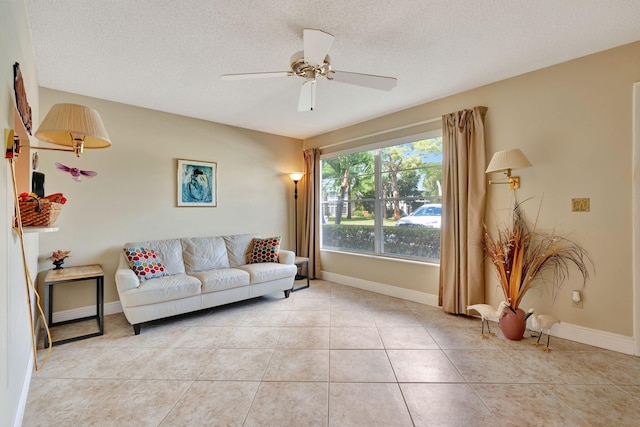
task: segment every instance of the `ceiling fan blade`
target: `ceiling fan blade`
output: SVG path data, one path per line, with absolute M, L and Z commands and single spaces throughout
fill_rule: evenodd
M 311 29 L 303 29 L 304 49 L 304 61 L 310 65 L 315 66 L 323 64 L 324 61 L 334 40 L 334 36 L 321 30 Z
M 367 87 L 370 88 L 388 91 L 392 89 L 396 86 L 397 80 L 396 78 L 383 76 L 364 74 L 340 71 L 333 71 L 326 77 L 330 80 L 333 80 L 344 83 Z
M 221 75 L 221 80 L 238 80 L 253 79 L 262 78 L 283 77 L 295 75 L 289 71 L 282 71 L 280 72 L 271 72 L 251 73 L 227 74 Z
M 316 79 L 308 79 L 302 84 L 300 95 L 298 109 L 299 112 L 309 111 L 313 111 L 315 108 L 316 84 Z

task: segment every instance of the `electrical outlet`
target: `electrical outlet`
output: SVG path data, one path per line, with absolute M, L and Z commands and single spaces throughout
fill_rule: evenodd
M 572 293 L 572 299 L 573 307 L 576 308 L 583 308 L 583 303 L 582 296 L 580 290 L 573 290 Z
M 590 198 L 572 198 L 572 212 L 589 212 L 590 210 Z

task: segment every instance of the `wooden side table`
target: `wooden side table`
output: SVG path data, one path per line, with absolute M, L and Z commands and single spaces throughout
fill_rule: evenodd
M 302 289 L 309 288 L 310 284 L 309 279 L 309 258 L 296 256 L 294 262 L 295 265 L 300 268 L 302 273 L 302 269 L 306 264 L 306 276 L 303 276 L 296 273 L 295 280 L 300 280 L 306 278 L 306 286 L 299 286 L 297 287 L 293 286 L 291 290 L 296 291 Z
M 97 265 L 78 266 L 68 267 L 57 270 L 49 270 L 46 275 L 44 281 L 44 304 L 45 316 L 47 323 L 50 327 L 92 319 L 96 319 L 98 323 L 99 331 L 92 333 L 52 342 L 51 345 L 67 343 L 87 338 L 103 335 L 104 331 L 104 274 L 101 265 Z M 96 315 L 53 323 L 52 318 L 53 296 L 53 286 L 58 284 L 92 279 L 96 279 Z M 49 337 L 45 333 L 44 340 L 44 348 L 49 348 Z

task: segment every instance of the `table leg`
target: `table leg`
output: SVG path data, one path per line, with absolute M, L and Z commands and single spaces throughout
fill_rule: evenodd
M 300 286 L 296 288 L 295 285 L 292 289 L 292 291 L 296 291 L 302 289 L 309 288 L 310 284 L 309 280 L 309 261 L 303 261 L 297 264 L 297 265 L 300 269 L 301 274 L 305 265 L 306 267 L 306 276 L 304 276 L 296 274 L 295 280 L 300 280 L 306 277 L 306 282 L 307 282 L 306 286 Z
M 49 326 L 52 324 L 52 286 L 45 283 L 44 288 L 44 300 L 45 298 L 44 304 L 45 314 L 44 316 L 45 320 Z M 49 337 L 45 328 L 44 339 L 44 348 L 49 348 Z
M 97 299 L 96 297 L 97 305 L 97 311 L 99 327 L 100 335 L 104 335 L 104 289 L 103 291 L 104 281 L 102 276 L 97 279 Z

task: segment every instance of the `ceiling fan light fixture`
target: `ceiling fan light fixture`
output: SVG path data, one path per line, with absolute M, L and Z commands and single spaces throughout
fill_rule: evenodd
M 290 62 L 290 66 L 293 73 L 300 76 L 300 75 L 304 76 L 304 70 L 309 66 L 304 60 L 303 51 L 299 51 L 292 55 Z
M 224 80 L 238 80 L 254 78 L 261 78 L 287 76 L 298 76 L 306 79 L 302 86 L 298 111 L 312 111 L 315 107 L 315 79 L 319 76 L 324 76 L 327 80 L 340 82 L 353 85 L 387 91 L 396 86 L 397 79 L 393 77 L 331 70 L 331 59 L 328 52 L 334 40 L 334 36 L 321 30 L 313 29 L 304 29 L 303 33 L 304 45 L 304 50 L 295 53 L 291 56 L 290 63 L 291 71 L 227 74 L 220 76 Z
M 310 78 L 314 78 L 319 75 L 320 76 L 324 76 L 326 77 L 331 70 L 330 59 L 329 55 L 326 56 L 324 61 L 321 65 L 313 66 L 306 62 L 302 56 L 303 52 L 298 52 L 292 56 L 291 63 L 291 69 L 294 74 L 301 77 Z
M 323 76 L 328 77 L 328 75 L 331 71 L 330 57 L 327 55 L 323 64 L 319 65 L 317 68 L 319 74 Z

